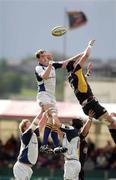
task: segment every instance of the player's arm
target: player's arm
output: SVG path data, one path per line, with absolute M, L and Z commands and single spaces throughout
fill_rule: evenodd
M 62 64 L 62 68 L 66 68 L 67 64 L 71 61 L 77 61 L 77 63 L 82 56 L 83 56 L 84 52 L 81 53 L 76 55 L 68 59 L 63 61 Z
M 46 69 L 46 70 L 40 68 L 42 67 L 37 66 L 35 70 L 36 73 L 38 74 L 40 82 L 42 79 L 48 79 L 51 71 L 52 69 L 52 65 L 53 61 L 49 61 L 49 64 L 47 68 Z
M 52 69 L 52 63 L 53 62 L 49 61 L 49 64 L 47 68 L 44 72 L 44 73 L 41 74 L 41 77 L 44 79 L 48 79 L 51 71 Z
M 21 138 L 24 144 L 27 145 L 28 145 L 29 142 L 31 138 L 33 133 L 36 129 L 38 124 L 37 124 L 36 120 L 37 122 L 37 117 L 39 116 L 36 116 L 36 117 L 32 122 L 28 129 L 25 131 L 23 131 L 25 132 L 21 134 Z
M 66 60 L 62 61 L 54 62 L 53 65 L 55 68 L 55 69 L 62 68 L 66 68 L 66 65 L 71 61 L 77 61 L 82 57 L 83 53 L 84 52 L 81 53 L 76 55 Z
M 30 126 L 22 135 L 22 137 L 21 137 L 24 144 L 27 145 L 28 144 L 33 133 L 34 131 L 35 133 L 39 138 L 39 133 L 45 124 L 46 122 L 46 118 L 45 120 L 46 117 L 45 112 L 43 115 L 44 117 L 40 119 L 39 118 L 39 114 L 35 117 Z
M 92 122 L 93 117 L 94 115 L 94 113 L 91 109 L 89 112 L 89 118 L 84 125 L 81 130 L 81 131 L 80 135 L 84 137 L 86 137 L 89 132 Z
M 36 130 L 36 134 L 38 130 L 38 133 L 39 133 L 39 129 L 38 129 L 38 122 L 39 122 L 39 118 L 38 118 L 39 115 L 36 116 L 29 127 L 21 136 L 21 138 L 23 142 L 26 145 L 28 145 L 29 142 L 32 136 L 33 132 Z M 36 129 L 37 129 L 37 130 Z
M 81 67 L 83 67 L 87 60 L 90 55 L 91 51 L 91 49 L 95 41 L 96 40 L 93 40 L 89 41 L 87 48 L 85 50 L 83 55 L 80 59 L 78 63 L 79 63 Z
M 91 74 L 92 69 L 93 67 L 93 63 L 89 63 L 87 67 L 87 71 L 85 75 L 85 77 L 89 77 Z
M 43 113 L 43 115 L 41 119 L 39 119 L 39 114 L 35 117 L 31 124 L 30 129 L 31 127 L 32 131 L 35 131 L 36 128 L 39 128 L 40 132 L 42 129 L 44 125 L 45 127 L 45 125 L 47 121 L 46 113 L 47 112 Z

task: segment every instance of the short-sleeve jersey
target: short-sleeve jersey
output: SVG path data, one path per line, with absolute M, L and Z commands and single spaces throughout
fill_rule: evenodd
M 62 67 L 62 63 L 58 62 L 60 63 L 55 63 L 55 61 L 52 65 L 52 69 L 48 78 L 49 79 L 42 79 L 41 74 L 44 73 L 44 72 L 47 68 L 47 66 L 45 66 L 39 63 L 36 67 L 35 69 L 35 73 L 38 83 L 38 92 L 42 92 L 44 91 L 48 93 L 49 94 L 54 96 L 55 95 L 56 79 L 56 74 L 55 70 L 58 68 L 61 68 Z
M 21 145 L 20 152 L 18 157 L 18 161 L 23 163 L 25 164 L 29 164 L 34 165 L 36 163 L 38 156 L 38 142 L 39 144 L 38 138 L 39 134 L 39 130 L 38 128 L 33 132 L 31 128 L 28 129 L 28 130 L 21 135 Z
M 66 147 L 68 149 L 66 153 L 64 153 L 65 158 L 79 160 L 79 156 L 77 152 L 77 148 L 79 148 L 80 143 L 79 130 L 72 128 L 74 127 L 69 126 L 69 127 L 60 128 L 62 132 L 63 131 L 65 133 L 63 139 L 62 143 L 63 147 Z

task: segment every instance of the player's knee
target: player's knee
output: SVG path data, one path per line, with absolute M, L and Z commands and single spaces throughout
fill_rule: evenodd
M 57 121 L 56 118 L 53 122 L 53 126 L 55 127 L 59 127 L 59 121 Z
M 49 112 L 48 110 L 49 115 L 53 117 L 53 118 L 57 116 L 57 110 L 54 108 L 49 108 Z
M 56 116 L 57 118 L 57 110 L 55 108 L 51 107 L 49 108 L 45 111 L 47 117 L 50 117 L 54 119 Z

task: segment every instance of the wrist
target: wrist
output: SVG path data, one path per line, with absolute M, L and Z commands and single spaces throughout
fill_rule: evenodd
M 52 65 L 53 63 L 52 59 L 50 62 L 49 60 L 49 65 Z
M 90 44 L 89 43 L 88 48 L 92 48 L 92 45 Z
M 92 121 L 94 119 L 91 117 L 89 117 L 89 120 Z
M 36 126 L 38 125 L 39 119 L 37 118 L 35 118 L 32 123 Z

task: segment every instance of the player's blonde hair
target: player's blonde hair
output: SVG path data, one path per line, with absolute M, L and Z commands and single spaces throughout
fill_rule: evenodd
M 40 58 L 40 54 L 44 53 L 46 51 L 42 49 L 38 49 L 40 50 L 37 50 L 36 54 L 35 52 L 35 56 L 38 60 Z
M 19 127 L 19 129 L 22 134 L 25 130 L 26 124 L 26 123 L 31 121 L 28 119 L 24 119 L 20 122 Z

